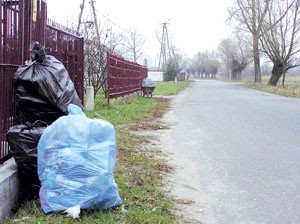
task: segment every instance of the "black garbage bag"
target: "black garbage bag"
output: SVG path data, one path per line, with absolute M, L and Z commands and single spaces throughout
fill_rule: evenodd
M 70 103 L 75 104 L 83 109 L 80 98 L 78 96 L 73 83 L 70 78 L 66 69 L 62 63 L 54 57 L 46 54 L 43 45 L 36 42 L 30 46 L 31 60 L 24 65 L 18 68 L 14 77 L 14 89 L 16 97 L 16 101 L 18 108 L 22 114 L 22 123 L 29 122 L 33 123 L 37 120 L 42 120 L 50 124 L 60 117 L 60 116 L 67 115 L 67 108 Z
M 40 138 L 46 127 L 48 125 L 42 122 L 36 121 L 33 125 L 28 123 L 25 125 L 18 125 L 11 127 L 7 133 L 7 139 L 12 155 L 15 159 L 18 169 L 18 174 L 20 182 L 20 200 L 31 199 L 38 196 L 38 193 L 41 185 L 38 177 L 37 168 L 37 146 Z

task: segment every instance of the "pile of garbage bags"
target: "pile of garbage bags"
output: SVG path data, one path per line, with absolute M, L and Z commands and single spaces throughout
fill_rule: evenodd
M 80 108 L 77 106 L 70 104 L 68 108 L 69 112 L 69 116 L 62 116 L 45 130 L 38 144 L 38 172 L 42 185 L 40 192 L 40 199 L 44 212 L 49 212 L 62 211 L 77 205 L 83 209 L 99 209 L 104 210 L 121 204 L 122 202 L 119 196 L 117 186 L 114 181 L 113 172 L 116 161 L 116 140 L 114 126 L 105 120 L 87 118 Z
M 25 62 L 25 64 L 19 67 L 13 77 L 13 86 L 17 108 L 20 113 L 22 125 L 11 127 L 7 134 L 7 138 L 11 152 L 14 157 L 18 167 L 20 183 L 20 196 L 21 200 L 30 199 L 38 196 L 40 185 L 37 173 L 37 147 L 40 137 L 47 126 L 52 123 L 60 117 L 67 114 L 67 107 L 71 102 L 83 109 L 80 98 L 78 96 L 74 86 L 64 65 L 54 57 L 45 54 L 44 46 L 37 42 L 30 45 L 31 60 Z
M 37 145 L 40 138 L 42 134 L 46 128 L 47 124 L 38 121 L 33 124 L 27 123 L 23 125 L 18 125 L 11 127 L 7 134 L 7 138 L 11 151 L 12 156 L 14 157 L 18 167 L 18 175 L 20 182 L 20 200 L 30 199 L 38 195 L 40 187 L 40 182 L 37 173 Z
M 63 64 L 54 57 L 46 54 L 43 46 L 38 43 L 34 43 L 30 48 L 32 59 L 24 65 L 18 68 L 15 74 L 13 82 L 17 105 L 22 115 L 22 123 L 29 122 L 33 123 L 37 120 L 41 120 L 50 124 L 60 117 L 60 116 L 67 115 L 67 106 L 71 103 L 77 105 L 83 109 L 80 99 L 78 96 L 73 83 L 71 80 L 67 71 Z
M 116 152 L 114 128 L 109 122 L 100 120 L 93 120 L 86 117 L 83 112 L 83 107 L 67 71 L 63 64 L 54 57 L 45 54 L 44 46 L 36 42 L 30 46 L 31 60 L 27 61 L 24 65 L 19 67 L 14 76 L 13 83 L 17 108 L 21 115 L 22 124 L 11 127 L 7 134 L 8 144 L 17 164 L 20 183 L 20 196 L 21 200 L 40 197 L 42 207 L 45 212 L 58 212 L 74 206 L 80 206 L 80 208 L 95 209 L 93 208 L 105 209 L 122 204 L 113 176 L 113 171 L 115 163 Z

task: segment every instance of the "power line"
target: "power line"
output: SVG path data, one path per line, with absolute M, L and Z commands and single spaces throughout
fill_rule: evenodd
M 98 14 L 102 16 L 104 18 L 110 23 L 122 30 L 126 32 L 129 32 L 129 30 L 125 28 L 122 27 L 116 23 L 107 16 L 102 13 L 98 10 L 96 10 Z
M 91 9 L 93 16 L 93 22 L 98 28 L 97 19 L 97 14 L 101 16 L 105 21 L 104 23 L 109 23 L 111 27 L 112 26 L 116 27 L 119 29 L 125 32 L 129 32 L 129 30 L 125 28 L 124 28 L 115 22 L 110 18 L 104 14 L 102 13 L 97 9 L 96 9 L 94 5 L 95 1 L 96 0 L 92 0 L 88 3 L 90 3 Z M 83 14 L 85 5 L 85 0 L 83 0 L 81 5 L 80 6 L 80 12 L 78 20 L 78 22 L 77 30 L 78 32 L 82 23 L 91 23 L 91 21 L 83 22 L 82 21 Z M 97 33 L 97 30 L 96 31 Z

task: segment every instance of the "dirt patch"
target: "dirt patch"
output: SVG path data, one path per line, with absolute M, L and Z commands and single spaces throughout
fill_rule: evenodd
M 210 224 L 215 223 L 209 207 L 205 202 L 209 200 L 203 195 L 198 185 L 197 179 L 199 177 L 194 168 L 195 164 L 182 158 L 178 151 L 174 150 L 175 146 L 172 141 L 170 134 L 172 130 L 172 126 L 176 124 L 176 121 L 173 113 L 172 108 L 163 116 L 162 123 L 169 127 L 169 129 L 160 130 L 155 133 L 158 141 L 156 146 L 166 155 L 165 158 L 167 164 L 174 168 L 174 172 L 166 173 L 165 178 L 165 187 L 170 194 L 175 197 L 177 210 L 176 213 L 179 216 L 183 223 L 191 223 Z M 185 91 L 173 99 L 173 104 L 179 102 L 183 98 L 186 91 Z
M 166 167 L 171 167 L 171 168 L 163 170 L 163 177 L 165 189 L 171 196 L 175 198 L 176 210 L 176 215 L 180 218 L 181 222 L 179 223 L 188 223 L 211 224 L 215 222 L 210 213 L 210 207 L 204 202 L 208 201 L 199 189 L 197 182 L 198 175 L 194 169 L 195 165 L 190 161 L 183 159 L 181 155 L 176 151 L 170 135 L 173 126 L 176 122 L 171 105 L 170 110 L 162 116 L 155 117 L 153 121 L 142 123 L 137 127 L 128 129 L 134 134 L 147 136 L 148 141 L 144 142 L 144 144 L 140 145 L 140 149 L 154 155 L 158 156 L 165 161 Z M 172 106 L 184 96 L 184 92 L 174 97 L 168 97 L 168 100 L 172 99 L 171 104 Z

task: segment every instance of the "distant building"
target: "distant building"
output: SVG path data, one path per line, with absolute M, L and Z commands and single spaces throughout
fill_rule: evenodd
M 150 78 L 154 81 L 163 81 L 163 72 L 162 70 L 158 70 L 153 63 L 152 57 L 148 55 L 144 55 L 139 58 L 138 63 L 147 67 L 148 69 L 148 78 Z
M 148 70 L 148 78 L 150 78 L 154 81 L 163 81 L 163 71 L 161 70 Z

